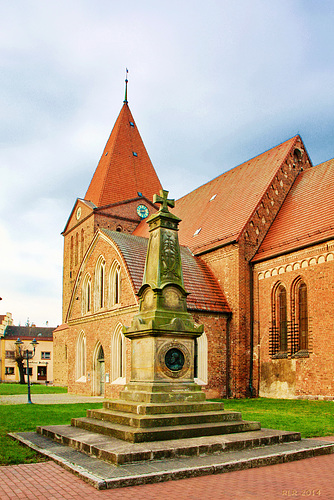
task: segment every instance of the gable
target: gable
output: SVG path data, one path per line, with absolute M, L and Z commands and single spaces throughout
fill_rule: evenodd
M 300 173 L 294 184 L 253 260 L 254 262 L 268 258 L 278 254 L 284 253 L 334 237 L 334 159 L 333 159 Z
M 77 226 L 77 225 L 81 224 L 84 219 L 90 216 L 93 212 L 95 205 L 85 200 L 78 198 L 75 203 L 70 215 L 67 221 L 64 229 L 62 235 L 66 233 Z
M 222 313 L 230 313 L 230 309 L 223 292 L 211 271 L 204 262 L 192 255 L 188 248 L 180 247 L 184 282 L 185 288 L 189 294 L 187 298 L 187 306 L 190 311 L 206 311 Z M 122 255 L 136 294 L 142 285 L 145 265 L 148 241 L 146 238 L 139 237 L 122 233 L 114 232 L 104 229 L 101 231 L 114 241 Z
M 280 188 L 279 183 L 283 187 L 279 196 L 282 202 L 292 183 L 295 176 L 301 167 L 297 165 L 292 167 L 294 152 L 298 150 L 303 158 L 303 165 L 306 169 L 310 163 L 302 142 L 299 136 L 295 136 L 287 141 L 232 169 L 188 194 L 177 201 L 173 213 L 181 219 L 179 235 L 180 244 L 189 247 L 195 255 L 232 242 L 237 241 L 265 195 L 272 188 L 276 191 Z M 266 220 L 266 227 L 263 227 L 260 236 L 263 238 L 268 225 L 276 214 L 279 207 L 277 203 L 272 200 L 271 214 Z M 142 222 L 133 234 L 140 236 L 147 236 L 147 229 Z M 290 172 L 282 172 L 282 166 L 289 156 L 289 164 Z
M 98 260 L 102 258 L 105 262 L 105 282 L 106 298 L 104 310 L 105 312 L 109 310 L 108 306 L 110 297 L 108 296 L 109 282 L 109 275 L 115 260 L 120 264 L 122 271 L 123 298 L 120 307 L 126 307 L 137 304 L 137 299 L 127 272 L 122 254 L 112 240 L 106 236 L 103 232 L 97 231 L 91 243 L 88 248 L 80 266 L 72 292 L 65 318 L 65 322 L 82 317 L 82 298 L 83 286 L 88 276 L 91 282 L 92 308 L 89 314 L 102 311 L 95 311 L 94 305 L 95 301 L 95 291 L 96 278 L 95 273 Z

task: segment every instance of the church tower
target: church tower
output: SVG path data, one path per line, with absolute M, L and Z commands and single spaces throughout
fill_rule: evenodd
M 156 207 L 152 204 L 153 195 L 163 189 L 147 152 L 129 107 L 126 94 L 122 107 L 102 154 L 84 198 L 77 199 L 63 232 L 64 240 L 63 297 L 63 321 L 65 321 L 66 314 L 77 274 L 85 254 L 97 230 L 103 228 L 130 234 L 135 230 L 140 221 L 156 211 Z

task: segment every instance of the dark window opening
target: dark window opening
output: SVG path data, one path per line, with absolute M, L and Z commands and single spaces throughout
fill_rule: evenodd
M 47 380 L 47 366 L 39 366 L 37 370 L 37 380 Z

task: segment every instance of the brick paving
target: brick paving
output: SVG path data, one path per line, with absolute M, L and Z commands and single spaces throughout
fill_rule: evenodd
M 240 471 L 155 484 L 150 484 L 111 490 L 99 491 L 53 462 L 0 467 L 0 500 L 15 499 L 89 499 L 156 500 L 170 498 L 178 498 L 182 500 L 259 499 L 270 500 L 294 498 L 311 498 L 334 499 L 334 455 L 325 455 L 295 462 L 287 463 Z M 334 442 L 334 436 L 322 439 Z

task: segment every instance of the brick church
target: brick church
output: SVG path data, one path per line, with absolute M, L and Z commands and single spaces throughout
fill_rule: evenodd
M 334 399 L 334 159 L 314 167 L 299 135 L 226 172 L 176 201 L 173 213 L 181 219 L 179 234 L 185 287 L 188 293 L 187 306 L 196 323 L 205 327 L 195 346 L 195 379 L 204 389 L 208 397 L 236 397 L 255 396 L 292 398 L 301 397 Z M 126 99 L 84 197 L 77 199 L 64 229 L 63 300 L 63 322 L 54 332 L 54 384 L 68 386 L 70 393 L 116 397 L 130 377 L 130 341 L 123 336 L 123 325 L 128 326 L 138 310 L 138 291 L 142 283 L 148 240 L 148 226 L 145 219 L 159 208 L 151 202 L 162 187 L 144 145 Z

